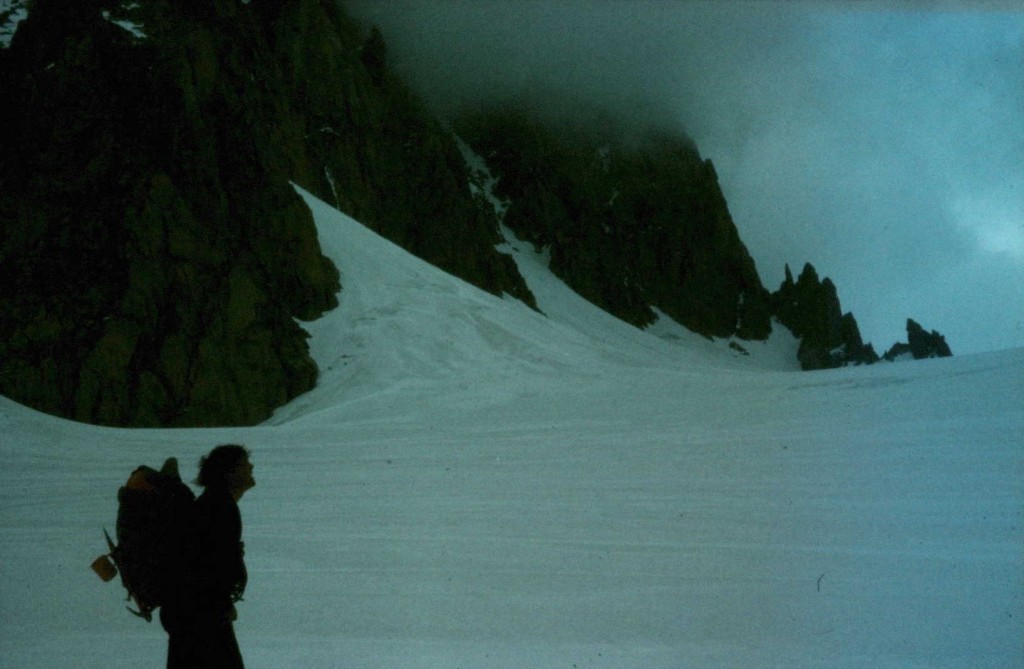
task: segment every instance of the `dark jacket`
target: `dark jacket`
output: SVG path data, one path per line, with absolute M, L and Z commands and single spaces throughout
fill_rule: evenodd
M 194 569 L 196 604 L 200 609 L 218 614 L 230 612 L 234 603 L 240 599 L 247 581 L 247 573 L 244 561 L 244 546 L 242 542 L 242 526 L 241 517 L 237 504 L 226 489 L 208 489 L 196 501 L 196 543 L 197 551 Z
M 237 504 L 225 488 L 208 488 L 194 501 L 193 530 L 184 554 L 180 577 L 181 582 L 174 595 L 164 606 L 164 612 L 173 621 L 180 619 L 224 620 L 230 615 L 234 603 L 240 599 L 246 585 L 247 575 L 244 559 L 241 516 Z
M 183 563 L 179 578 L 180 586 L 161 609 L 161 621 L 169 636 L 167 668 L 172 669 L 243 669 L 243 663 L 232 625 L 234 602 L 239 600 L 246 584 L 247 574 L 244 562 L 244 548 L 241 541 L 242 523 L 237 503 L 225 489 L 208 488 L 194 503 L 194 531 L 183 552 Z

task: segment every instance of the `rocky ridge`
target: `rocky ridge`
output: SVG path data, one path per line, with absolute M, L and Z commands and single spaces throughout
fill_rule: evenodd
M 906 325 L 908 339 L 906 343 L 899 342 L 893 345 L 883 356 L 884 360 L 893 361 L 909 358 L 916 360 L 945 357 L 949 357 L 953 355 L 950 348 L 941 334 L 934 330 L 927 332 L 922 326 L 912 319 L 908 319 Z
M 804 370 L 832 368 L 854 364 L 870 364 L 880 360 L 871 345 L 863 342 L 856 319 L 851 312 L 843 313 L 836 287 L 829 278 L 820 279 L 815 268 L 808 262 L 795 282 L 789 267 L 785 266 L 785 279 L 771 299 L 774 315 L 801 341 L 798 353 L 798 358 Z
M 573 126 L 540 117 L 519 101 L 470 112 L 455 120 L 456 130 L 486 161 L 496 180 L 493 192 L 508 203 L 503 222 L 521 238 L 550 251 L 551 270 L 582 296 L 621 319 L 643 328 L 655 320 L 655 308 L 693 331 L 714 338 L 764 339 L 770 334 L 773 322 L 783 325 L 801 340 L 798 357 L 804 371 L 874 363 L 881 360 L 870 343 L 864 343 L 854 314 L 842 311 L 836 286 L 808 263 L 795 281 L 787 265 L 783 282 L 773 294 L 763 287 L 753 260 L 739 237 L 711 161 L 702 158 L 693 142 L 682 133 L 648 132 L 639 136 L 623 135 L 614 128 Z M 884 358 L 896 360 L 898 352 Z
M 510 202 L 503 222 L 521 238 L 551 250 L 551 270 L 579 294 L 619 318 L 640 327 L 653 323 L 655 307 L 690 329 L 709 337 L 765 338 L 771 330 L 769 296 L 731 218 L 711 161 L 702 159 L 693 143 L 682 134 L 649 134 L 636 142 L 614 142 L 605 136 L 554 131 L 529 113 L 513 105 L 464 116 L 455 122 L 456 131 L 485 160 L 497 179 L 495 195 Z
M 378 30 L 363 31 L 331 0 L 82 0 L 17 2 L 17 32 L 0 44 L 0 327 L 0 393 L 48 413 L 106 425 L 167 426 L 253 424 L 316 383 L 317 371 L 298 321 L 313 319 L 337 303 L 339 271 L 322 255 L 310 216 L 291 184 L 299 184 L 427 261 L 494 294 L 508 294 L 536 306 L 512 260 L 495 249 L 502 242 L 494 210 L 471 186 L 473 179 L 454 136 L 389 68 L 386 42 Z M 801 362 L 807 370 L 877 360 L 871 345 L 863 345 L 853 315 L 841 313 L 835 287 L 809 267 L 772 294 L 765 289 L 731 218 L 713 166 L 683 134 L 650 133 L 626 142 L 580 130 L 551 129 L 515 108 L 465 115 L 455 126 L 498 177 L 498 194 L 509 203 L 503 221 L 521 237 L 551 250 L 552 269 L 583 297 L 641 328 L 653 321 L 655 308 L 706 337 L 765 338 L 775 319 L 802 337 Z M 912 351 L 942 350 L 934 340 L 913 331 Z

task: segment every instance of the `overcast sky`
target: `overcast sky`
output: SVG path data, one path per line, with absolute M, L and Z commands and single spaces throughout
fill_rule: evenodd
M 844 311 L 854 312 L 864 336 L 881 353 L 897 340 L 905 340 L 906 317 L 944 334 L 955 354 L 1024 346 L 1024 8 L 1013 0 L 914 2 L 701 2 L 618 0 L 352 0 L 344 4 L 365 24 L 379 24 L 388 43 L 391 67 L 404 74 L 444 114 L 466 102 L 534 93 L 548 100 L 574 98 L 603 105 L 623 118 L 684 128 L 716 166 L 732 215 L 768 289 L 777 290 L 787 262 L 796 274 L 808 260 L 836 283 Z

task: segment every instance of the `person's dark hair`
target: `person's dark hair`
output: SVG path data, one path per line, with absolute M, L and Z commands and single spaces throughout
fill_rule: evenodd
M 250 457 L 250 453 L 244 446 L 235 444 L 224 444 L 216 447 L 207 455 L 202 458 L 199 463 L 199 473 L 195 483 L 204 488 L 226 486 L 228 482 L 228 477 L 235 469 L 240 462 Z

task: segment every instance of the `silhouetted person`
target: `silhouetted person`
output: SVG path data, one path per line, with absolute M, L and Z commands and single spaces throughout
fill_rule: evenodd
M 219 445 L 201 460 L 197 482 L 205 491 L 195 500 L 194 537 L 184 551 L 176 596 L 161 608 L 161 621 L 169 636 L 167 669 L 243 669 L 243 662 L 233 628 L 236 613 L 234 604 L 241 599 L 247 580 L 240 513 L 237 504 L 246 491 L 255 485 L 248 450 L 241 445 Z

